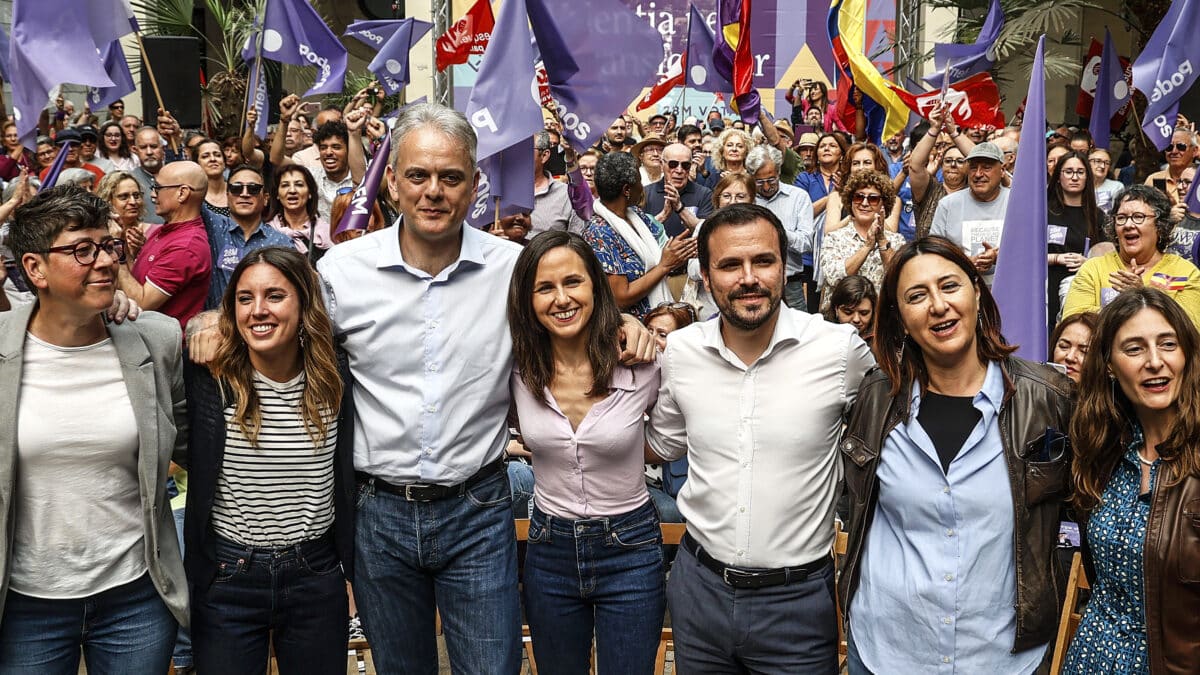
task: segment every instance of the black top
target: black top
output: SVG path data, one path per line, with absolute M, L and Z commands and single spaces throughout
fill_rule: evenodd
M 949 464 L 956 458 L 965 442 L 983 415 L 973 405 L 974 397 L 948 396 L 927 391 L 922 398 L 917 419 L 934 444 L 944 473 L 948 473 Z
M 1097 241 L 1087 242 L 1089 234 L 1083 206 L 1063 206 L 1060 213 L 1048 212 L 1048 245 L 1047 250 L 1049 254 L 1076 253 L 1086 256 L 1085 244 L 1089 246 L 1101 243 Z M 1049 265 L 1047 289 L 1048 327 L 1053 328 L 1057 323 L 1057 318 L 1061 305 L 1059 299 L 1059 289 L 1061 282 L 1071 274 L 1065 265 Z M 1097 209 L 1096 220 L 1098 224 L 1103 222 L 1103 214 Z M 1061 244 L 1052 243 L 1056 240 L 1065 242 Z M 1060 228 L 1066 227 L 1065 234 Z

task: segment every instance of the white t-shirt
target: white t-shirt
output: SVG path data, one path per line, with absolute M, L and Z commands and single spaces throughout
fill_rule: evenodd
M 51 345 L 26 334 L 17 416 L 17 470 L 10 589 L 38 598 L 65 599 L 86 597 L 132 581 L 147 573 L 138 469 L 138 438 L 137 423 L 112 339 L 83 347 L 68 348 Z

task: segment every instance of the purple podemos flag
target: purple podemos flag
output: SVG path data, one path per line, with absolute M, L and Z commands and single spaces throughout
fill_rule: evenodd
M 1148 98 L 1148 105 L 1142 117 L 1142 129 L 1161 152 L 1171 140 L 1181 99 L 1200 75 L 1200 40 L 1196 37 L 1200 29 L 1200 0 L 1174 0 L 1164 17 L 1132 66 L 1133 85 Z
M 685 63 L 686 67 L 686 85 L 696 90 L 712 93 L 733 94 L 733 85 L 729 80 L 721 76 L 713 62 L 713 54 L 715 43 L 715 36 L 708 27 L 702 15 L 694 5 L 690 5 L 690 10 Z
M 1121 66 L 1117 52 L 1113 44 L 1110 31 L 1106 27 L 1104 44 L 1101 56 L 1100 71 L 1094 96 L 1089 125 L 1089 131 L 1097 147 L 1108 149 L 1110 145 L 1111 127 L 1111 119 L 1121 108 L 1129 98 L 1131 93 L 1124 76 L 1124 70 Z
M 479 182 L 475 200 L 467 216 L 467 224 L 480 229 L 489 229 L 495 220 L 520 212 L 531 212 L 533 203 L 534 143 L 533 136 L 529 137 L 485 159 L 478 162 Z M 495 210 L 499 202 L 499 212 Z
M 307 0 L 266 0 L 262 31 L 262 58 L 299 66 L 313 66 L 317 68 L 317 79 L 304 96 L 320 94 L 338 94 L 342 92 L 348 57 L 346 49 Z M 245 62 L 252 63 L 256 55 L 255 36 L 252 36 L 243 50 L 242 57 Z
M 87 97 L 89 105 L 92 110 L 99 110 L 135 91 L 136 87 L 122 48 L 119 40 L 114 40 L 104 47 L 101 54 L 104 68 L 115 85 L 107 87 L 89 87 Z
M 549 78 L 550 91 L 558 106 L 558 112 L 564 126 L 563 133 L 572 146 L 582 152 L 596 143 L 615 119 L 625 112 L 629 105 L 641 96 L 642 90 L 656 81 L 657 69 L 663 57 L 663 42 L 659 33 L 620 0 L 525 0 L 532 29 Z M 494 45 L 499 25 L 491 38 Z
M 361 230 L 365 232 L 369 226 L 374 204 L 384 177 L 384 170 L 389 161 L 392 135 L 389 131 L 385 136 L 383 141 L 366 170 L 363 181 L 352 194 L 350 203 L 339 222 L 335 226 L 334 235 L 349 230 Z
M 953 43 L 937 43 L 934 47 L 934 59 L 936 72 L 926 77 L 925 81 L 932 86 L 939 86 L 945 73 L 952 82 L 958 82 L 972 75 L 989 70 L 996 62 L 996 55 L 993 48 L 1004 24 L 1004 15 L 999 0 L 992 0 L 979 35 L 974 43 L 969 45 Z
M 431 23 L 410 18 L 400 20 L 355 21 L 349 25 L 343 35 L 354 37 L 378 52 L 368 66 L 368 70 L 374 74 L 388 95 L 396 95 L 410 82 L 409 61 L 409 51 L 432 27 Z
M 1040 363 L 1047 359 L 1048 328 L 1047 323 L 1047 174 L 1045 169 L 1046 139 L 1040 131 L 1045 128 L 1044 35 L 1038 41 L 1027 94 L 1023 128 L 1033 131 L 1021 135 L 1011 191 L 1005 217 L 992 290 L 1001 315 L 1003 333 L 1010 344 L 1018 344 L 1017 356 Z

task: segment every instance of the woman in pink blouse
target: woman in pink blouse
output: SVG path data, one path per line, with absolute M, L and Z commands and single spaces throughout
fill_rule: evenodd
M 599 675 L 652 673 L 665 609 L 664 572 L 659 522 L 644 481 L 644 412 L 655 403 L 660 382 L 657 363 L 628 367 L 618 363 L 617 336 L 621 321 L 618 305 L 590 245 L 577 234 L 551 230 L 534 238 L 518 258 L 509 291 L 508 314 L 516 367 L 511 384 L 519 428 L 535 465 L 534 506 L 530 524 L 523 593 L 537 664 L 545 673 L 588 674 L 594 634 Z

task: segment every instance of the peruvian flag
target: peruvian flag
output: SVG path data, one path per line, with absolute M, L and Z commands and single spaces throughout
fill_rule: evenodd
M 678 62 L 666 74 L 663 80 L 654 86 L 637 104 L 636 110 L 640 111 L 650 107 L 660 100 L 676 87 L 685 86 L 686 60 L 686 49 Z
M 436 66 L 438 71 L 442 71 L 450 65 L 466 63 L 469 56 L 483 54 L 488 43 L 495 24 L 494 16 L 489 0 L 479 0 L 452 26 L 436 42 Z
M 942 91 L 930 91 L 918 95 L 914 95 L 892 83 L 887 83 L 908 108 L 923 118 L 927 118 L 932 109 L 943 99 L 950 105 L 950 112 L 956 124 L 964 128 L 987 126 L 1002 128 L 1005 124 L 1005 119 L 1000 107 L 1000 97 L 997 87 L 989 73 L 985 71 L 948 86 Z

